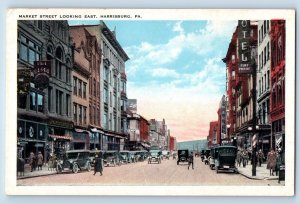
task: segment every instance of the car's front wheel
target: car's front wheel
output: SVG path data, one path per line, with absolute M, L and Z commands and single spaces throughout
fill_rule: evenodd
M 72 172 L 75 173 L 77 173 L 79 171 L 79 167 L 78 164 L 74 163 L 76 164 L 73 164 Z
M 87 171 L 90 172 L 91 170 L 91 164 L 89 162 L 87 165 Z

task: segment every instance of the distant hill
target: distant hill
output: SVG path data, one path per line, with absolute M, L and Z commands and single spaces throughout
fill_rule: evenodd
M 207 148 L 207 140 L 205 139 L 201 140 L 196 140 L 180 142 L 177 142 L 177 149 L 188 149 L 192 151 L 200 151 Z

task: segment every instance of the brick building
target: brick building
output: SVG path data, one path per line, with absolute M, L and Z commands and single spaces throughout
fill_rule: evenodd
M 276 147 L 285 147 L 285 86 L 285 20 L 271 20 L 271 29 L 270 33 L 271 37 L 271 81 L 270 88 L 271 86 L 270 95 L 271 99 L 270 108 L 270 118 L 272 127 L 271 135 L 272 133 L 271 140 L 271 147 L 275 148 Z
M 217 143 L 217 137 L 218 125 L 218 121 L 212 121 L 211 123 L 210 121 L 209 129 L 209 133 L 207 137 L 207 142 L 208 147 L 211 147 L 220 143 Z

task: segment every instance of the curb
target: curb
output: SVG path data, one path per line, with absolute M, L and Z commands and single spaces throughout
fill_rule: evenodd
M 239 174 L 244 176 L 249 179 L 258 180 L 278 180 L 278 176 L 277 178 L 261 177 L 256 177 L 250 176 L 246 174 L 241 172 L 238 170 L 237 170 Z
M 17 177 L 17 180 L 27 179 L 30 178 L 39 177 L 53 175 L 57 174 L 57 172 L 53 172 L 53 173 L 42 174 L 29 176 L 19 177 Z

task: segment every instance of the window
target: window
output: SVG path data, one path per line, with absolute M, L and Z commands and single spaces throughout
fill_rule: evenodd
M 94 95 L 96 98 L 96 80 L 94 78 Z
M 48 111 L 51 112 L 52 110 L 51 111 L 52 107 L 52 101 L 51 103 L 52 99 L 52 87 L 49 86 L 48 89 Z
M 267 60 L 271 59 L 270 58 L 270 46 L 268 41 L 267 46 Z
M 38 112 L 43 112 L 43 95 L 39 94 L 38 93 L 37 98 Z
M 108 89 L 106 88 L 104 88 L 104 97 L 103 95 L 104 99 L 104 102 L 107 103 L 108 103 Z
M 74 95 L 77 95 L 77 78 L 75 77 L 73 77 L 73 91 Z
M 62 115 L 62 107 L 63 103 L 62 102 L 63 92 L 62 92 L 58 90 L 56 90 L 56 113 L 60 115 Z
M 34 92 L 30 92 L 30 110 L 32 110 L 36 111 L 36 93 Z
M 104 69 L 104 79 L 107 83 L 108 81 L 109 74 L 108 67 L 105 66 Z
M 73 105 L 73 112 L 74 118 L 73 116 L 74 123 L 77 123 L 77 105 L 75 102 Z
M 66 115 L 69 116 L 70 115 L 69 106 L 71 105 L 70 102 L 70 95 L 68 94 L 66 94 L 66 108 L 65 112 L 66 110 Z
M 112 108 L 112 93 L 110 91 L 110 105 Z
M 272 98 L 273 106 L 276 106 L 277 103 L 276 98 L 277 100 L 276 95 L 276 79 L 273 80 L 272 94 Z
M 83 124 L 86 125 L 87 124 L 86 117 L 87 108 L 85 106 L 83 109 Z
M 41 50 L 40 46 L 29 39 L 22 35 L 20 35 L 19 38 L 18 42 L 19 44 L 19 51 L 18 49 L 19 57 L 20 59 L 29 63 L 32 65 L 34 65 L 34 61 L 39 61 L 40 59 L 41 54 Z
M 78 94 L 81 98 L 82 96 L 82 81 L 78 79 Z
M 24 94 L 18 94 L 18 108 L 26 109 L 27 97 L 27 93 L 26 95 Z
M 58 79 L 62 79 L 63 65 L 63 52 L 61 48 L 59 46 L 56 50 L 55 57 L 55 75 Z
M 268 69 L 267 74 L 267 89 L 269 89 L 270 83 L 270 71 Z
M 109 128 L 107 127 L 108 123 L 108 114 L 105 110 L 104 115 L 104 119 L 103 123 L 105 123 L 103 125 L 105 129 Z
M 78 112 L 79 118 L 79 124 L 82 124 L 82 105 L 79 105 L 79 114 Z
M 87 84 L 85 83 L 83 83 L 83 98 L 87 99 L 86 98 L 86 88 Z

